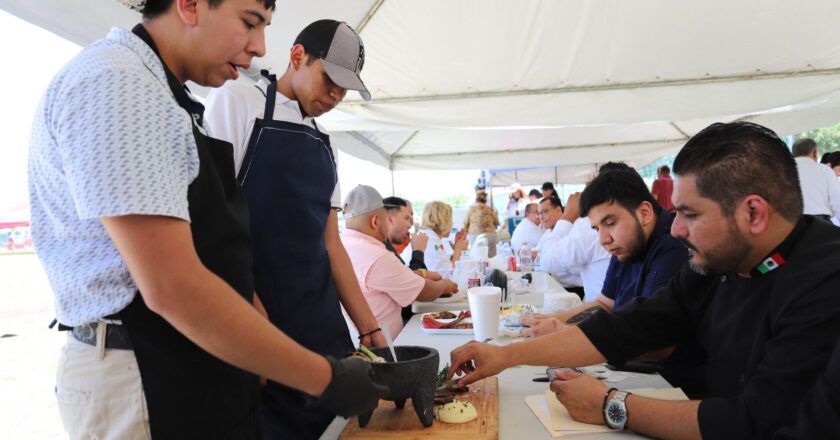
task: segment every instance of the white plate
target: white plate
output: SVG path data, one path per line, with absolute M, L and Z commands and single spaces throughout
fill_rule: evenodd
M 433 335 L 473 335 L 473 329 L 462 329 L 454 328 L 456 329 L 440 328 L 437 329 L 433 328 L 425 328 L 422 324 L 422 316 L 421 318 L 421 324 L 420 326 L 423 333 Z M 456 320 L 454 319 L 436 319 L 440 322 L 446 323 Z M 466 318 L 461 322 L 472 323 L 471 318 Z M 430 313 L 423 314 L 423 316 L 430 315 Z M 454 312 L 456 315 L 460 312 Z
M 460 291 L 450 297 L 442 298 L 437 298 L 432 302 L 439 303 L 449 303 L 466 301 L 468 300 L 467 295 L 465 290 L 458 290 Z

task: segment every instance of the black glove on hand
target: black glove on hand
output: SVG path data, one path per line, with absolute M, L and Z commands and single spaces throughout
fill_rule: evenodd
M 314 408 L 322 408 L 335 413 L 340 416 L 347 418 L 373 410 L 377 407 L 379 399 L 385 396 L 389 392 L 388 388 L 377 383 L 373 379 L 373 373 L 369 363 L 355 357 L 350 357 L 338 360 L 330 356 L 325 356 L 332 368 L 332 379 L 321 396 L 310 398 L 307 403 L 307 407 Z

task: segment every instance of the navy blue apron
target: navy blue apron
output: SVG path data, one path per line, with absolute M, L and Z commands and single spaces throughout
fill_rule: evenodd
M 129 333 L 137 361 L 148 409 L 151 435 L 153 439 L 259 439 L 259 380 L 257 376 L 219 360 L 193 343 L 160 316 L 149 309 L 140 294 L 136 294 L 132 302 L 115 316 L 122 320 Z M 248 230 L 248 211 L 245 199 L 234 175 L 233 148 L 231 144 L 205 135 L 197 127 L 203 114 L 203 106 L 189 99 L 182 85 L 164 64 L 168 83 L 179 105 L 194 117 L 193 131 L 200 164 L 198 175 L 189 186 L 187 196 L 191 221 L 190 227 L 197 254 L 204 266 L 224 280 L 249 303 L 253 300 L 253 279 L 251 273 L 251 240 Z M 140 24 L 132 30 L 159 55 L 153 39 Z
M 352 345 L 342 313 L 325 246 L 324 232 L 331 209 L 331 198 L 337 182 L 337 171 L 328 136 L 309 126 L 273 120 L 276 92 L 276 78 L 271 74 L 267 88 L 264 118 L 256 120 L 238 178 L 249 203 L 251 229 L 254 239 L 254 258 L 253 269 L 256 291 L 266 310 L 271 322 L 303 346 L 320 354 L 340 358 L 346 356 Z M 299 439 L 318 438 L 335 416 L 323 410 L 305 409 L 305 394 L 269 380 L 263 391 L 261 428 L 266 439 Z

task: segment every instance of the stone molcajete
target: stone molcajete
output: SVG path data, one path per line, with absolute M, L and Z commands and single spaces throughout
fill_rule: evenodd
M 398 409 L 404 408 L 406 399 L 411 398 L 414 409 L 423 426 L 427 427 L 433 424 L 433 409 L 435 393 L 435 381 L 439 365 L 439 355 L 436 349 L 417 346 L 396 346 L 395 349 L 399 362 L 394 362 L 388 348 L 376 348 L 371 350 L 377 355 L 386 359 L 387 363 L 371 363 L 375 380 L 389 388 L 389 394 L 382 399 L 393 401 Z M 359 426 L 363 428 L 367 425 L 373 413 L 373 409 L 369 412 L 358 416 Z

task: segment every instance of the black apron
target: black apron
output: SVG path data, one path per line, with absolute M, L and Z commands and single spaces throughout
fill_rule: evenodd
M 116 316 L 128 329 L 136 355 L 148 409 L 151 434 L 154 439 L 214 438 L 225 439 L 259 439 L 259 382 L 258 377 L 215 358 L 186 338 L 160 316 L 148 309 L 141 295 L 137 294 L 132 302 Z M 249 302 L 253 299 L 253 280 L 250 269 L 252 257 L 247 204 L 235 178 L 232 144 L 205 136 L 195 125 L 201 122 L 203 107 L 188 98 L 183 86 L 164 64 L 168 83 L 179 105 L 193 117 L 193 130 L 200 163 L 198 177 L 189 185 L 188 198 L 192 237 L 198 256 L 206 267 L 224 280 Z M 153 40 L 140 24 L 132 30 L 160 56 Z
M 244 190 L 250 209 L 251 229 L 254 239 L 254 277 L 257 293 L 267 312 L 271 322 L 304 347 L 320 354 L 343 358 L 352 347 L 347 327 L 341 312 L 338 294 L 333 281 L 330 263 L 325 247 L 324 232 L 331 209 L 331 197 L 337 182 L 337 171 L 328 136 L 313 128 L 299 124 L 273 120 L 276 94 L 276 80 L 272 74 L 267 88 L 264 118 L 256 120 L 238 178 Z M 263 391 L 261 428 L 266 439 L 299 439 L 318 438 L 336 415 L 322 410 L 304 409 L 305 394 L 269 380 Z

